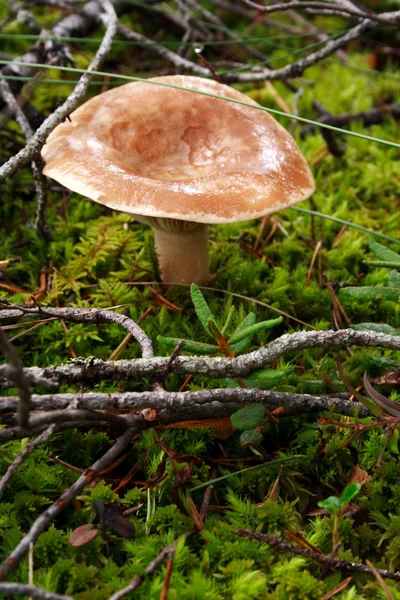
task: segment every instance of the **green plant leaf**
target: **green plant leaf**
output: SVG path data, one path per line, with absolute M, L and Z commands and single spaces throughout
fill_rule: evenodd
M 241 431 L 252 430 L 261 425 L 263 421 L 264 417 L 265 410 L 263 404 L 250 404 L 240 409 L 231 415 L 230 419 L 233 427 Z
M 229 345 L 238 343 L 248 336 L 252 337 L 257 332 L 271 328 L 281 323 L 283 319 L 279 316 L 278 318 L 270 320 L 257 323 L 248 327 L 243 328 L 242 330 L 232 336 L 228 341 Z
M 321 501 L 318 502 L 318 506 L 325 509 L 326 510 L 331 514 L 333 515 L 337 513 L 341 510 L 342 506 L 341 502 L 339 498 L 335 496 L 331 496 L 325 500 Z
M 157 336 L 157 340 L 165 345 L 174 349 L 180 341 L 184 341 L 184 345 L 182 348 L 183 351 L 191 352 L 203 355 L 214 354 L 218 352 L 217 346 L 211 344 L 207 344 L 190 340 L 183 340 L 179 338 L 170 338 L 159 336 Z
M 263 440 L 263 436 L 260 432 L 252 430 L 245 430 L 240 436 L 240 443 L 242 447 L 249 445 L 251 445 L 258 446 Z
M 361 488 L 360 484 L 353 482 L 346 487 L 341 495 L 340 500 L 340 504 L 342 508 L 346 505 L 357 495 Z
M 231 324 L 236 311 L 235 307 L 233 306 L 231 306 L 226 320 L 224 325 L 222 329 L 222 334 L 224 335 L 229 328 Z
M 284 382 L 293 371 L 293 367 L 288 367 L 280 370 L 270 369 L 263 369 L 249 374 L 248 379 L 246 378 L 245 382 L 249 383 L 249 387 L 255 387 L 266 390 L 271 389 L 276 386 Z
M 400 263 L 400 254 L 397 253 L 389 249 L 372 238 L 368 239 L 369 248 L 373 253 L 380 261 L 391 262 L 395 262 Z
M 400 270 L 400 262 L 392 261 L 363 261 L 364 264 L 369 266 L 385 268 L 391 268 Z
M 367 354 L 366 353 L 364 357 L 368 366 L 372 368 L 385 369 L 400 369 L 400 362 L 395 360 L 383 357 L 378 357 Z
M 231 337 L 236 335 L 245 328 L 254 325 L 256 322 L 256 316 L 253 312 L 249 312 L 247 316 L 243 320 L 236 328 Z M 251 344 L 252 336 L 248 336 L 238 343 L 232 346 L 231 345 L 231 350 L 237 355 L 243 353 L 248 349 Z
M 399 439 L 400 433 L 399 435 L 399 430 L 396 428 L 392 433 L 389 440 L 387 444 L 387 450 L 393 454 L 398 455 L 400 454 L 398 446 Z
M 379 287 L 368 286 L 364 287 L 352 287 L 342 288 L 340 291 L 340 295 L 357 298 L 357 299 L 366 301 L 379 299 L 397 301 L 400 296 L 400 289 L 385 287 Z
M 221 333 L 216 323 L 215 318 L 210 309 L 202 293 L 196 284 L 193 283 L 190 288 L 192 301 L 198 318 L 206 332 L 211 336 L 213 336 L 212 329 L 216 332 Z M 211 330 L 210 325 L 213 326 Z
M 391 335 L 396 336 L 400 335 L 400 329 L 397 329 L 387 324 L 383 323 L 370 323 L 368 322 L 352 325 L 352 329 L 359 331 L 370 331 L 387 334 Z

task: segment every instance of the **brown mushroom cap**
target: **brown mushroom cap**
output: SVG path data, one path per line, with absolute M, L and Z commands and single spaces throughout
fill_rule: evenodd
M 50 135 L 42 151 L 46 164 L 44 173 L 75 192 L 120 211 L 161 219 L 168 218 L 203 223 L 229 223 L 258 217 L 285 208 L 310 196 L 315 188 L 313 177 L 305 160 L 291 135 L 267 112 L 193 92 L 152 84 L 151 81 L 188 88 L 242 101 L 249 105 L 257 104 L 236 90 L 217 82 L 196 77 L 175 75 L 155 78 L 145 82 L 134 82 L 113 89 L 91 99 L 71 114 L 71 120 L 60 124 Z

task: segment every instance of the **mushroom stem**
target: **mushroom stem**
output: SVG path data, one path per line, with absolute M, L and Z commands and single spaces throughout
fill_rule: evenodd
M 163 229 L 155 228 L 155 243 L 162 280 L 166 282 L 186 283 L 188 284 L 195 283 L 199 285 L 207 285 L 209 278 L 208 255 L 208 225 L 200 223 L 189 231 L 166 231 Z

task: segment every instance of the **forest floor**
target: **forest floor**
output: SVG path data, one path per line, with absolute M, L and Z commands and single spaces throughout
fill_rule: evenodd
M 338 525 L 338 558 L 394 571 L 400 570 L 400 453 L 397 444 L 398 433 L 376 424 L 375 416 L 363 419 L 328 413 L 271 417 L 263 424 L 262 439 L 252 447 L 241 444 L 240 431 L 230 431 L 225 420 L 204 429 L 188 423 L 179 428 L 145 431 L 134 439 L 125 460 L 82 492 L 34 543 L 34 585 L 81 600 L 105 600 L 143 570 L 167 546 L 178 539 L 174 555 L 155 570 L 129 598 L 159 599 L 166 579 L 166 570 L 172 569 L 168 598 L 184 600 L 233 598 L 237 600 L 277 599 L 310 600 L 334 597 L 339 599 L 400 598 L 400 582 L 329 568 L 303 556 L 280 551 L 263 542 L 237 536 L 236 529 L 248 529 L 281 536 L 295 544 L 304 541 L 329 556 L 336 518 L 317 506 L 319 501 L 341 494 L 350 481 L 358 481 L 362 488 L 342 513 Z M 400 306 L 398 301 L 353 297 L 340 291 L 344 286 L 387 286 L 388 270 L 365 265 L 362 261 L 375 259 L 367 244 L 370 238 L 397 252 L 400 248 L 399 149 L 347 134 L 345 154 L 338 158 L 324 152 L 325 142 L 319 132 L 300 137 L 303 125 L 279 114 L 276 118 L 291 131 L 312 168 L 317 190 L 310 200 L 265 219 L 212 227 L 210 233 L 211 284 L 202 291 L 218 323 L 224 324 L 232 306 L 236 307 L 231 330 L 252 310 L 259 322 L 278 317 L 277 309 L 287 314 L 279 326 L 257 333 L 246 351 L 253 350 L 285 333 L 374 323 L 378 330 L 400 333 Z M 36 299 L 45 305 L 104 308 L 121 305 L 135 321 L 146 315 L 140 323 L 160 357 L 172 352 L 157 336 L 211 342 L 194 311 L 189 288 L 159 285 L 151 230 L 126 214 L 114 212 L 51 183 L 48 214 L 51 241 L 46 240 L 32 229 L 36 207 L 33 178 L 27 166 L 3 183 L 0 202 L 0 260 L 19 255 L 22 260 L 0 271 L 0 298 L 24 304 L 33 292 L 44 291 Z M 58 433 L 33 453 L 12 478 L 0 502 L 0 560 L 4 560 L 40 514 L 109 446 L 118 433 L 96 429 Z M 380 392 L 393 400 L 399 399 L 400 359 L 397 352 L 376 348 L 314 349 L 293 352 L 275 363 L 263 386 L 280 391 L 322 395 L 347 392 L 336 363 L 339 353 L 345 375 L 355 388 L 361 385 L 364 371 Z M 369 51 L 357 46 L 348 51 L 347 64 L 334 57 L 305 71 L 306 85 L 296 105 L 300 116 L 316 119 L 313 101 L 318 100 L 333 114 L 360 111 L 399 99 L 399 73 L 393 65 L 377 72 L 369 67 Z M 8 332 L 24 365 L 48 366 L 78 357 L 109 359 L 127 334 L 116 324 L 78 324 L 49 321 L 37 327 L 23 323 Z M 90 543 L 76 548 L 68 541 L 72 531 L 83 524 L 98 523 L 92 504 L 96 499 L 124 510 L 139 506 L 129 518 L 135 529 L 135 537 L 127 539 L 106 524 Z M 37 79 L 30 101 L 46 114 L 70 92 L 74 73 L 61 73 L 55 69 Z M 230 381 L 171 374 L 166 379 L 167 390 L 198 390 L 236 384 Z M 17 57 L 31 45 L 22 25 L 4 27 L 3 51 Z M 399 140 L 399 123 L 389 116 L 382 124 L 367 128 L 353 122 L 350 130 L 391 141 Z M 125 75 L 137 75 L 131 60 L 132 47 L 122 44 L 113 50 L 108 66 Z M 264 106 L 279 110 L 269 87 L 251 84 L 236 87 Z M 148 388 L 147 380 L 98 383 L 96 391 L 140 391 Z M 19 129 L 11 120 L 0 133 L 1 144 L 10 155 L 21 143 Z M 3 444 L 0 453 L 1 475 L 28 441 L 24 439 Z M 305 45 L 303 41 L 289 38 L 270 54 L 277 59 Z M 78 66 L 86 65 L 93 46 L 72 42 Z M 139 345 L 131 340 L 118 354 L 123 359 L 138 358 Z M 24 559 L 10 578 L 28 583 L 28 559 Z M 293 94 L 281 83 L 274 83 L 275 92 L 292 107 Z M 111 83 L 98 78 L 90 88 L 90 96 Z M 271 36 L 271 30 L 261 24 L 252 36 Z M 321 248 L 311 271 L 310 266 L 318 240 Z M 198 515 L 207 489 L 206 514 Z M 63 384 L 59 391 L 76 391 L 76 386 Z M 121 480 L 134 468 L 131 479 L 120 487 Z M 38 11 L 43 23 L 55 18 Z M 209 481 L 226 476 L 208 489 Z M 246 466 L 261 466 L 247 472 Z

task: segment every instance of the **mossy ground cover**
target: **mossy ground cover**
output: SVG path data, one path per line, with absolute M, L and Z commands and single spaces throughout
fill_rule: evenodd
M 318 501 L 342 492 L 357 465 L 370 476 L 353 503 L 359 508 L 339 522 L 340 557 L 394 570 L 400 570 L 400 462 L 396 442 L 382 453 L 386 437 L 383 428 L 370 428 L 353 437 L 350 429 L 319 424 L 317 415 L 269 421 L 260 450 L 264 456 L 279 458 L 302 455 L 280 469 L 279 464 L 232 476 L 215 485 L 203 532 L 178 541 L 168 599 L 320 599 L 348 576 L 321 567 L 296 555 L 280 554 L 253 540 L 239 538 L 232 531 L 244 527 L 270 533 L 299 532 L 325 553 L 331 552 L 333 517 L 315 513 Z M 193 517 L 183 511 L 190 496 L 199 508 L 206 488 L 190 491 L 206 481 L 258 463 L 259 458 L 248 448 L 241 448 L 238 432 L 219 440 L 209 428 L 158 431 L 162 444 L 188 460 L 173 466 L 151 430 L 133 441 L 131 455 L 113 472 L 104 476 L 66 508 L 34 546 L 34 584 L 82 600 L 104 600 L 143 570 L 166 545 L 194 528 Z M 116 213 L 54 186 L 51 191 L 48 217 L 52 238 L 48 243 L 31 228 L 36 209 L 33 179 L 27 167 L 3 184 L 0 206 L 1 259 L 18 255 L 22 260 L 3 271 L 0 283 L 20 287 L 26 294 L 0 290 L 0 297 L 21 303 L 39 289 L 41 274 L 46 272 L 49 283 L 43 303 L 83 307 L 124 306 L 136 321 L 152 306 L 142 326 L 161 356 L 171 352 L 156 336 L 209 341 L 194 312 L 188 288 L 160 288 L 151 231 L 127 215 Z M 212 281 L 204 294 L 218 321 L 224 322 L 233 304 L 236 308 L 233 326 L 252 310 L 260 321 L 277 317 L 274 307 L 318 329 L 331 328 L 332 300 L 326 284 L 319 284 L 317 266 L 305 285 L 313 250 L 304 238 L 322 239 L 322 272 L 337 293 L 351 323 L 374 322 L 400 328 L 400 308 L 397 302 L 340 297 L 342 285 L 385 285 L 388 271 L 366 267 L 362 261 L 370 257 L 367 233 L 290 209 L 276 215 L 279 227 L 266 245 L 262 245 L 275 221 L 268 222 L 255 252 L 250 252 L 260 232 L 260 220 L 211 228 L 210 250 Z M 399 239 L 399 149 L 348 136 L 343 158 L 326 157 L 313 168 L 318 188 L 312 199 L 301 205 Z M 112 443 L 112 431 L 66 431 L 35 451 L 12 479 L 0 505 L 0 559 L 5 559 L 40 513 L 79 476 L 53 457 L 83 470 Z M 389 99 L 398 100 L 399 73 L 390 64 L 384 72 L 368 71 L 368 55 L 359 47 L 349 53 L 347 66 L 332 59 L 305 72 L 308 84 L 298 102 L 299 115 L 315 119 L 312 102 L 318 98 L 331 113 L 362 111 Z M 44 366 L 68 361 L 72 356 L 95 356 L 107 360 L 126 335 L 117 325 L 64 325 L 56 320 L 30 331 L 25 326 L 10 333 L 19 336 L 14 343 L 24 364 Z M 338 373 L 336 351 L 311 350 L 293 354 L 273 366 L 288 373 L 274 389 L 319 394 L 346 391 Z M 88 545 L 75 549 L 68 541 L 72 529 L 95 520 L 92 503 L 96 499 L 126 508 L 144 504 L 130 520 L 136 528 L 135 538 L 128 540 L 103 531 Z M 340 352 L 345 375 L 357 387 L 365 370 L 372 378 L 389 369 L 387 360 L 400 361 L 396 353 L 375 348 Z M 36 85 L 32 102 L 46 114 L 72 89 L 65 81 L 75 76 L 54 71 L 45 74 L 60 83 Z M 335 595 L 340 600 L 387 597 L 375 578 L 354 574 L 345 590 Z M 110 58 L 116 72 L 136 76 L 132 47 L 116 45 Z M 252 350 L 283 333 L 304 330 L 308 327 L 286 317 L 280 325 L 253 338 Z M 163 565 L 131 597 L 158 600 L 165 573 Z M 259 45 L 279 63 L 287 52 L 303 50 L 306 41 L 292 37 L 271 48 L 272 42 Z M 291 129 L 310 162 L 325 142 L 319 133 L 300 140 L 300 124 Z M 397 142 L 399 124 L 389 117 L 383 124 L 369 128 L 368 135 Z M 3 444 L 0 455 L 1 474 L 28 440 Z M 23 142 L 16 126 L 10 122 L 0 135 L 7 153 Z M 148 381 L 100 383 L 96 389 L 107 391 L 148 389 Z M 277 108 L 271 96 L 262 85 L 240 88 L 266 107 Z M 227 382 L 195 377 L 186 385 L 188 390 L 227 386 Z M 74 44 L 77 66 L 85 66 L 94 47 Z M 4 51 L 19 55 L 32 41 L 4 40 Z M 125 474 L 138 462 L 134 477 L 117 495 L 114 490 Z M 168 375 L 166 388 L 177 391 L 184 383 L 184 376 Z M 11 578 L 27 583 L 28 567 L 25 559 Z M 139 357 L 138 345 L 130 341 L 120 357 Z M 279 82 L 275 88 L 289 104 L 294 96 Z M 393 598 L 400 598 L 400 583 L 387 582 Z M 260 25 L 252 35 L 271 38 L 272 31 Z M 399 397 L 394 387 L 378 388 L 395 400 Z M 55 17 L 38 12 L 44 25 Z M 30 33 L 10 26 L 5 33 Z M 172 310 L 158 294 L 164 296 L 179 309 Z M 292 121 L 282 115 L 279 119 L 286 128 Z M 138 21 L 133 23 L 148 32 L 150 26 Z M 352 131 L 366 131 L 354 122 Z M 190 469 L 190 475 L 183 485 L 180 481 Z M 383 242 L 396 251 L 400 245 Z M 239 32 L 244 24 L 232 22 Z M 63 385 L 61 392 L 77 389 Z M 91 86 L 91 94 L 98 93 L 98 86 Z

